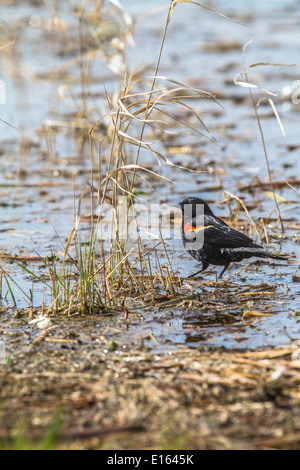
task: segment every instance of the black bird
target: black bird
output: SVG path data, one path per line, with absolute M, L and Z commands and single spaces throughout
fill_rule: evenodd
M 215 216 L 206 202 L 199 198 L 195 197 L 188 197 L 178 204 L 182 210 L 182 222 L 181 231 L 183 243 L 188 253 L 198 261 L 202 263 L 202 269 L 188 277 L 192 277 L 206 270 L 210 264 L 214 265 L 225 266 L 219 277 L 220 279 L 231 263 L 232 262 L 239 262 L 250 257 L 269 258 L 280 260 L 287 260 L 287 257 L 273 254 L 264 250 L 261 246 L 254 243 L 252 239 L 240 232 L 231 228 L 223 221 Z

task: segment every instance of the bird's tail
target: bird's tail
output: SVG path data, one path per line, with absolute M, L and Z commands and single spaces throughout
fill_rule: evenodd
M 255 254 L 253 255 L 255 256 L 263 258 L 270 258 L 278 260 L 282 260 L 287 261 L 288 259 L 288 255 L 279 255 L 271 253 L 267 251 L 261 250 L 256 250 Z
M 255 247 L 249 247 L 246 249 L 245 247 L 239 248 L 237 248 L 233 250 L 229 250 L 231 255 L 232 261 L 240 261 L 243 259 L 254 257 L 265 258 L 271 258 L 273 259 L 287 261 L 289 256 L 285 255 L 280 255 L 274 254 L 264 250 L 263 248 L 258 246 L 253 246 Z

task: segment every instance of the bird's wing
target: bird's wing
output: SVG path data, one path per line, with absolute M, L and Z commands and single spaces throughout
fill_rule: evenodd
M 202 221 L 202 225 L 196 218 L 191 221 L 191 230 L 195 233 L 201 230 L 204 230 L 204 242 L 215 246 L 219 248 L 224 248 L 251 247 L 261 248 L 260 246 L 254 243 L 252 239 L 240 232 L 231 228 L 224 222 L 216 217 L 213 217 L 209 215 L 205 215 Z

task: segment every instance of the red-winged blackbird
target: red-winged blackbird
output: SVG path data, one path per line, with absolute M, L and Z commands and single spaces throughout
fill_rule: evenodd
M 181 231 L 183 243 L 188 253 L 198 261 L 202 263 L 202 269 L 188 277 L 192 277 L 201 272 L 205 271 L 210 264 L 214 265 L 225 266 L 219 277 L 220 279 L 231 263 L 232 262 L 239 262 L 250 257 L 269 258 L 280 260 L 287 260 L 287 257 L 273 254 L 264 250 L 261 246 L 256 244 L 247 236 L 231 228 L 224 222 L 215 216 L 206 202 L 199 198 L 195 197 L 188 197 L 178 204 L 182 210 L 182 224 Z

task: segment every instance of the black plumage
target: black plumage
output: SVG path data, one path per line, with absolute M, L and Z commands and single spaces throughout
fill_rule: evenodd
M 183 243 L 189 254 L 202 264 L 202 269 L 190 277 L 194 276 L 200 272 L 205 271 L 210 264 L 214 265 L 225 266 L 219 277 L 220 279 L 231 263 L 232 262 L 239 262 L 250 257 L 269 258 L 280 260 L 287 260 L 286 256 L 277 255 L 264 250 L 264 248 L 257 244 L 250 238 L 242 233 L 229 227 L 225 222 L 215 216 L 206 202 L 199 198 L 193 197 L 188 197 L 179 204 L 182 210 L 183 217 L 182 222 L 181 231 Z

